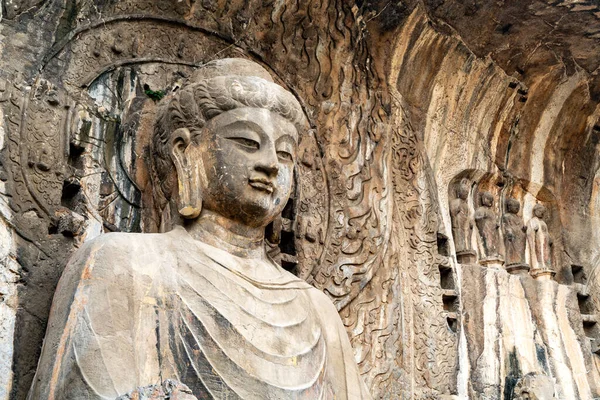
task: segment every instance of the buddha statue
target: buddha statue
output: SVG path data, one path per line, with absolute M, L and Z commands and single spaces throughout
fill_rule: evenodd
M 454 241 L 457 260 L 460 263 L 469 264 L 475 262 L 476 254 L 471 245 L 474 222 L 472 213 L 469 207 L 468 201 L 470 189 L 467 184 L 461 183 L 456 188 L 456 197 L 450 203 L 449 208 L 451 219 L 452 233 Z
M 480 192 L 480 204 L 475 213 L 474 217 L 480 240 L 481 246 L 481 258 L 480 263 L 485 263 L 488 261 L 500 262 L 501 258 L 499 254 L 500 241 L 499 232 L 500 225 L 496 213 L 493 208 L 494 200 L 493 194 L 487 191 Z
M 356 365 L 348 336 L 334 305 L 326 295 L 277 265 L 266 253 L 264 243 L 265 228 L 280 214 L 291 192 L 298 137 L 309 125 L 296 97 L 275 83 L 265 69 L 245 59 L 228 59 L 212 62 L 201 68 L 189 84 L 163 99 L 158 109 L 153 141 L 155 188 L 165 209 L 164 217 L 177 225 L 165 234 L 106 233 L 84 244 L 72 257 L 64 271 L 55 294 L 41 358 L 28 399 L 32 400 L 145 398 L 222 399 L 370 399 Z
M 555 273 L 552 268 L 552 242 L 547 225 L 544 220 L 547 210 L 542 204 L 536 204 L 533 209 L 533 216 L 528 222 L 526 227 L 527 243 L 529 250 L 529 260 L 531 268 L 531 274 L 535 277 L 552 277 Z
M 520 204 L 518 200 L 513 198 L 506 199 L 505 209 L 506 211 L 502 217 L 502 223 L 505 253 L 505 257 L 506 269 L 511 273 L 517 273 L 530 270 L 525 258 L 526 242 L 526 229 L 521 218 L 518 214 L 520 210 Z

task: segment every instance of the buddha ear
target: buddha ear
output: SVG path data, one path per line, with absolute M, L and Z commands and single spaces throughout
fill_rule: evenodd
M 186 128 L 180 128 L 173 132 L 171 136 L 172 144 L 171 156 L 177 172 L 178 190 L 177 208 L 179 213 L 183 218 L 190 219 L 198 217 L 202 209 L 202 200 L 201 193 L 206 183 L 205 173 L 201 156 L 198 150 L 197 146 L 191 145 L 192 139 L 191 132 Z

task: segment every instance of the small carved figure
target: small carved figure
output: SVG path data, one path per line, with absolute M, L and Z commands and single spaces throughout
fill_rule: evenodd
M 165 214 L 185 218 L 172 232 L 155 234 L 109 233 L 83 244 L 66 267 L 54 297 L 48 330 L 29 400 L 108 399 L 122 398 L 173 399 L 370 399 L 354 359 L 351 344 L 335 306 L 326 295 L 276 264 L 264 251 L 265 228 L 281 214 L 291 192 L 299 135 L 308 128 L 308 122 L 296 97 L 275 83 L 265 69 L 247 60 L 229 59 L 212 62 L 199 71 L 194 81 L 165 99 L 159 111 L 153 139 L 153 166 Z M 172 378 L 167 388 L 156 384 Z
M 117 31 L 113 39 L 113 44 L 111 48 L 115 54 L 120 54 L 124 52 L 126 47 L 125 46 L 125 42 L 123 32 L 119 31 Z
M 451 217 L 452 231 L 458 262 L 462 263 L 462 261 L 473 262 L 476 254 L 472 248 L 471 243 L 473 228 L 473 218 L 468 203 L 469 192 L 470 190 L 468 184 L 462 183 L 456 188 L 456 198 L 450 202 L 450 213 Z
M 489 192 L 485 191 L 480 194 L 480 207 L 478 207 L 475 213 L 475 220 L 482 246 L 482 250 L 481 259 L 499 259 L 499 227 L 498 218 L 493 209 L 494 201 L 493 195 Z
M 552 241 L 549 234 L 547 225 L 544 220 L 547 210 L 543 205 L 537 204 L 533 210 L 533 216 L 527 224 L 527 241 L 529 249 L 530 263 L 533 275 L 535 276 L 541 273 L 552 271 Z
M 506 267 L 509 272 L 521 270 L 529 270 L 525 257 L 526 245 L 526 228 L 521 218 L 518 214 L 520 209 L 520 204 L 518 200 L 511 198 L 506 201 L 506 212 L 502 218 L 502 223 L 505 252 L 505 259 Z

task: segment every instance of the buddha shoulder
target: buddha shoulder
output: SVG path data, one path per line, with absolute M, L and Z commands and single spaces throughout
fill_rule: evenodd
M 87 242 L 73 254 L 63 274 L 63 279 L 70 275 L 77 275 L 82 279 L 89 279 L 93 277 L 104 278 L 121 274 L 130 274 L 143 271 L 147 274 L 151 272 L 153 266 L 168 263 L 169 259 L 174 259 L 173 250 L 173 238 L 171 234 L 111 233 L 107 233 L 99 236 Z

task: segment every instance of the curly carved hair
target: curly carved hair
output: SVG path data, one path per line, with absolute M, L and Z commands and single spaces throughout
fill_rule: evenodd
M 171 133 L 180 128 L 188 128 L 194 137 L 198 137 L 207 121 L 226 111 L 242 107 L 250 107 L 263 108 L 279 114 L 294 124 L 299 133 L 308 128 L 308 122 L 298 101 L 292 94 L 280 86 L 258 76 L 225 75 L 200 79 L 186 86 L 163 100 L 158 108 L 152 143 L 153 157 L 152 161 L 156 182 L 161 196 L 163 205 L 171 199 L 177 186 L 174 164 L 171 159 Z

